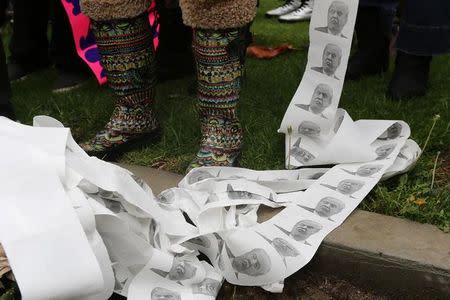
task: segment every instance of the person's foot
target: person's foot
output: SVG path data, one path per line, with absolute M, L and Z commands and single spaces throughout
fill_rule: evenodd
M 52 92 L 55 93 L 62 93 L 70 91 L 79 87 L 88 80 L 88 76 L 80 72 L 76 72 L 58 71 L 58 75 L 57 78 L 52 87 Z
M 29 75 L 32 73 L 44 70 L 50 66 L 46 64 L 40 65 L 29 65 L 21 64 L 14 62 L 10 62 L 7 66 L 8 71 L 8 75 L 10 82 L 18 81 L 23 80 Z
M 280 16 L 278 19 L 281 22 L 296 22 L 301 21 L 310 20 L 312 15 L 312 10 L 313 6 L 311 2 L 312 1 L 306 1 L 302 2 L 300 7 L 293 11 L 289 13 Z
M 387 89 L 387 96 L 392 99 L 397 100 L 413 98 L 425 95 L 427 88 L 430 64 L 432 57 L 430 56 L 418 56 L 405 53 L 401 51 L 397 51 L 397 54 L 394 73 Z
M 195 159 L 188 165 L 187 172 L 194 168 L 206 166 L 222 166 L 227 167 L 236 166 L 237 160 L 240 154 L 242 145 L 242 130 L 238 120 L 228 120 L 211 116 L 202 121 L 202 139 L 200 145 L 200 149 L 197 153 Z
M 160 138 L 161 134 L 156 120 L 150 106 L 128 107 L 117 105 L 108 123 L 103 130 L 97 133 L 95 137 L 86 143 L 79 144 L 89 156 L 95 156 L 101 159 L 108 160 L 114 160 L 125 152 L 132 150 L 146 144 L 154 142 Z
M 265 14 L 266 17 L 278 17 L 284 15 L 293 11 L 297 9 L 302 6 L 302 1 L 300 0 L 287 0 L 285 4 L 281 6 L 271 10 L 267 11 Z
M 389 62 L 389 54 L 387 46 L 385 49 L 379 49 L 379 51 L 362 51 L 358 50 L 355 54 L 353 54 L 349 60 L 348 67 L 346 73 L 346 79 L 353 80 L 357 80 L 362 78 L 366 76 L 378 75 L 383 73 L 387 71 Z
M 93 156 L 106 161 L 114 161 L 126 152 L 136 149 L 150 143 L 155 142 L 161 137 L 160 129 L 156 128 L 150 131 L 141 133 L 128 134 L 117 131 L 105 129 L 97 133 L 95 137 L 89 142 L 80 144 L 80 146 L 88 155 Z

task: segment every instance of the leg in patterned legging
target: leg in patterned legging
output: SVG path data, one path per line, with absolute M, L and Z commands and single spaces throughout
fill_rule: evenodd
M 194 29 L 193 48 L 197 64 L 199 111 L 202 135 L 199 150 L 195 158 L 189 166 L 189 168 L 204 166 L 234 166 L 241 150 L 242 140 L 242 130 L 237 115 L 236 109 L 239 99 L 246 45 L 247 26 L 236 29 L 222 29 L 218 30 L 200 29 Z
M 113 159 L 118 155 L 143 142 L 148 142 L 157 136 L 157 123 L 152 108 L 154 100 L 154 89 L 156 82 L 156 70 L 152 40 L 152 35 L 146 12 L 135 17 L 120 19 L 92 21 L 92 30 L 96 38 L 97 44 L 101 57 L 101 62 L 106 72 L 109 86 L 113 91 L 116 97 L 116 104 L 113 114 L 103 130 L 97 133 L 94 139 L 87 143 L 81 145 L 88 154 L 107 159 Z

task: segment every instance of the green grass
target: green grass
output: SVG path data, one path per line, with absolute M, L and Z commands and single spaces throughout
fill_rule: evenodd
M 435 157 L 439 150 L 442 156 L 449 153 L 450 131 L 450 93 L 448 89 L 450 74 L 450 55 L 435 57 L 432 63 L 429 93 L 424 97 L 410 101 L 395 102 L 385 98 L 384 94 L 392 69 L 382 77 L 373 77 L 357 82 L 346 82 L 339 106 L 346 109 L 354 119 L 393 119 L 404 120 L 411 126 L 413 139 L 423 146 L 432 124 L 432 117 L 439 113 L 441 117 L 432 133 L 428 147 L 415 169 L 408 173 L 379 184 L 363 202 L 360 207 L 367 210 L 433 224 L 448 232 L 450 228 L 450 185 L 447 173 L 443 172 L 443 161 L 438 158 L 435 185 L 431 188 Z M 245 134 L 245 144 L 240 164 L 243 168 L 260 169 L 284 169 L 284 136 L 277 133 L 278 126 L 302 76 L 306 62 L 308 42 L 308 23 L 284 24 L 263 18 L 263 12 L 279 3 L 274 0 L 261 2 L 259 13 L 252 28 L 258 45 L 274 45 L 288 41 L 298 49 L 271 60 L 248 59 L 246 63 L 246 74 L 240 101 L 239 112 Z M 90 137 L 107 122 L 113 107 L 113 97 L 107 88 L 100 87 L 93 81 L 85 85 L 83 89 L 60 95 L 54 95 L 49 91 L 56 72 L 50 70 L 30 77 L 13 85 L 13 102 L 20 120 L 29 124 L 34 115 L 44 114 L 55 117 L 71 128 L 76 140 L 82 141 Z M 157 89 L 157 113 L 164 130 L 164 136 L 159 143 L 127 154 L 122 158 L 122 162 L 163 168 L 167 170 L 182 173 L 197 150 L 197 143 L 200 135 L 195 105 L 195 97 L 188 93 L 195 83 L 192 77 L 160 84 Z M 423 199 L 427 202 L 420 206 L 411 200 L 411 196 Z

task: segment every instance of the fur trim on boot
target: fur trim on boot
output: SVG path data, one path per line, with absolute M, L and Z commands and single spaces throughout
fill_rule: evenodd
M 132 18 L 137 16 L 141 14 L 147 10 L 151 4 L 152 0 L 80 0 L 80 4 L 82 12 L 90 18 L 97 21 L 101 21 Z
M 189 26 L 194 28 L 209 29 L 221 29 L 238 28 L 244 26 L 252 21 L 256 14 L 256 10 L 257 0 L 180 0 L 180 5 L 182 9 L 183 19 L 184 23 Z

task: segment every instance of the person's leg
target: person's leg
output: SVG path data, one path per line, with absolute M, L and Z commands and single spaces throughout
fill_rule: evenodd
M 241 81 L 244 66 L 245 52 L 247 46 L 249 33 L 248 28 L 256 12 L 256 0 L 224 0 L 207 4 L 194 0 L 182 0 L 180 3 L 185 24 L 194 28 L 193 47 L 197 65 L 198 97 L 198 103 L 202 137 L 201 136 L 200 148 L 195 158 L 189 166 L 188 170 L 195 167 L 206 166 L 234 166 L 241 151 L 242 139 L 242 130 L 238 119 L 236 110 L 240 95 Z M 205 9 L 202 5 L 208 5 L 209 9 Z
M 357 51 L 352 56 L 349 61 L 346 76 L 347 79 L 358 79 L 365 76 L 379 74 L 384 72 L 388 69 L 389 55 L 389 46 L 393 20 L 398 0 L 361 0 L 359 3 L 357 19 L 356 20 L 355 29 L 357 40 Z
M 14 0 L 14 16 L 13 31 L 10 43 L 10 62 L 8 66 L 9 76 L 11 80 L 16 80 L 22 78 L 32 72 L 48 67 L 49 63 L 48 52 L 48 41 L 47 36 L 48 14 L 49 4 L 48 0 L 31 1 L 25 0 Z
M 3 43 L 0 43 L 0 116 L 5 116 L 9 118 L 14 120 L 15 118 L 14 112 L 10 100 L 11 96 L 11 92 L 9 80 L 7 70 L 6 59 L 3 46 Z M 0 26 L 2 26 L 5 21 L 5 11 L 7 4 L 7 0 L 0 0 Z
M 158 64 L 158 82 L 179 78 L 183 76 L 190 75 L 195 73 L 195 65 L 191 47 L 192 39 L 192 29 L 186 26 L 182 22 L 181 10 L 179 6 L 178 0 L 156 0 L 156 8 L 159 16 L 158 21 L 160 25 L 159 32 L 159 44 L 156 53 L 156 57 Z
M 9 80 L 7 70 L 6 59 L 4 51 L 3 45 L 1 42 L 0 47 L 0 61 L 1 59 L 0 66 L 0 116 L 5 116 L 11 119 L 15 119 L 14 111 L 12 105 L 10 101 L 11 96 L 11 92 Z
M 239 99 L 243 64 L 238 51 L 234 52 L 230 51 L 230 44 L 235 43 L 237 47 L 246 47 L 238 42 L 244 33 L 244 29 L 224 30 L 208 30 L 196 29 L 194 33 L 193 46 L 197 63 L 198 81 L 198 103 L 201 126 L 202 138 L 200 144 L 200 149 L 195 160 L 191 163 L 190 168 L 195 167 L 213 165 L 220 165 L 229 166 L 234 164 L 240 152 L 242 136 L 242 130 L 237 115 L 236 107 Z
M 105 4 L 102 0 L 83 0 L 82 5 L 85 14 L 91 18 L 93 31 L 101 57 L 101 62 L 106 72 L 108 84 L 117 97 L 116 104 L 113 114 L 103 130 L 97 133 L 96 137 L 88 143 L 81 145 L 88 154 L 97 156 L 106 159 L 113 159 L 137 143 L 147 142 L 156 137 L 157 124 L 152 109 L 156 80 L 156 69 L 151 31 L 146 10 L 150 4 L 148 0 L 134 1 L 132 6 L 129 1 L 121 0 L 109 1 Z
M 62 92 L 70 90 L 77 87 L 82 83 L 86 81 L 90 73 L 88 67 L 79 56 L 76 51 L 75 43 L 73 37 L 72 31 L 68 17 L 60 0 L 50 0 L 53 12 L 51 42 L 50 46 L 51 52 L 51 56 L 55 64 L 58 75 L 53 87 L 53 92 Z
M 441 54 L 450 52 L 450 2 L 446 0 L 430 0 L 424 5 L 423 1 L 411 0 L 409 1 L 403 1 L 400 9 L 400 21 L 401 19 L 399 34 L 397 41 L 397 53 L 395 69 L 387 91 L 388 96 L 394 99 L 405 99 L 424 95 L 427 89 L 429 69 L 431 60 L 433 55 Z

